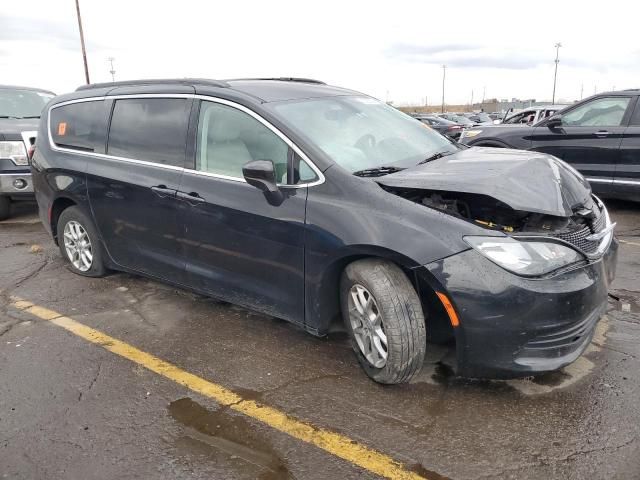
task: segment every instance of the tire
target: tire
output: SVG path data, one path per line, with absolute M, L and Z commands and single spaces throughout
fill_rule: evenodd
M 60 216 L 57 225 L 57 235 L 60 252 L 67 263 L 68 268 L 73 272 L 80 275 L 90 277 L 103 277 L 107 272 L 104 263 L 104 250 L 92 220 L 78 206 L 73 206 L 64 210 Z M 89 242 L 88 251 L 92 258 L 87 257 L 87 238 Z M 72 254 L 67 250 L 70 246 L 76 253 Z
M 10 207 L 11 201 L 9 197 L 8 196 L 0 195 L 0 220 L 4 220 L 10 217 Z
M 352 346 L 360 364 L 370 378 L 379 383 L 386 384 L 406 383 L 422 369 L 426 348 L 426 332 L 424 315 L 419 297 L 408 278 L 398 266 L 390 262 L 378 259 L 363 259 L 348 265 L 343 273 L 340 284 L 341 306 L 344 321 L 352 341 Z M 366 317 L 360 313 L 356 302 L 370 306 Z M 380 330 L 386 338 L 386 360 L 381 353 L 385 350 L 384 341 L 379 335 Z M 369 327 L 365 326 L 366 318 L 372 319 L 374 315 L 376 319 L 372 323 L 369 319 Z M 373 301 L 369 302 L 371 296 Z

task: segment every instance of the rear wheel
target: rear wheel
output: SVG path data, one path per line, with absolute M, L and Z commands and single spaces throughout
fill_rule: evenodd
M 0 196 L 0 220 L 4 220 L 8 218 L 10 214 L 10 206 L 11 202 L 9 197 L 7 196 Z
M 426 333 L 424 316 L 419 298 L 411 283 L 402 270 L 393 263 L 377 259 L 363 259 L 348 265 L 341 278 L 341 303 L 343 318 L 351 338 L 354 351 L 358 360 L 368 376 L 377 382 L 385 384 L 391 384 L 407 382 L 421 370 L 426 348 Z
M 92 221 L 80 208 L 73 206 L 64 210 L 60 216 L 57 227 L 58 244 L 63 257 L 67 260 L 69 269 L 80 275 L 91 277 L 105 276 L 106 272 L 103 261 L 103 249 Z

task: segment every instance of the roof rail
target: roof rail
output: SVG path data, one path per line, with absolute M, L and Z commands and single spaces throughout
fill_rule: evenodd
M 43 89 L 34 87 L 30 87 L 11 85 L 6 85 L 0 84 L 0 89 L 10 89 L 25 90 L 34 91 L 51 94 L 55 96 L 55 93 L 48 90 Z
M 190 78 L 182 78 L 180 79 L 145 79 L 125 81 L 111 82 L 97 83 L 79 86 L 75 91 L 89 90 L 89 89 L 110 87 L 131 86 L 158 85 L 196 85 L 194 84 L 200 85 L 226 88 L 230 85 L 224 81 L 208 79 Z
M 322 85 L 326 85 L 326 83 L 322 81 L 313 79 L 298 77 L 274 77 L 272 78 L 266 77 L 264 78 L 241 78 L 229 80 L 230 81 L 234 80 L 239 81 L 247 80 L 266 81 L 273 81 L 294 82 L 305 83 Z

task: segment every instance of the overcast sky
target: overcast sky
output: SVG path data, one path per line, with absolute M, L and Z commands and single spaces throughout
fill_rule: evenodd
M 431 105 L 441 102 L 442 64 L 447 64 L 446 103 L 468 103 L 473 89 L 476 102 L 485 92 L 486 97 L 551 99 L 556 41 L 561 42 L 557 97 L 568 100 L 580 98 L 582 84 L 585 96 L 604 90 L 640 87 L 640 2 L 500 1 L 351 1 L 347 0 L 247 1 L 240 0 L 214 1 L 81 0 L 91 82 L 110 81 L 108 57 L 115 57 L 116 80 L 140 78 L 185 77 L 227 78 L 265 76 L 295 76 L 315 78 L 402 104 L 423 102 L 426 95 Z M 62 93 L 75 89 L 84 79 L 74 0 L 4 0 L 0 8 L 0 83 L 36 86 Z

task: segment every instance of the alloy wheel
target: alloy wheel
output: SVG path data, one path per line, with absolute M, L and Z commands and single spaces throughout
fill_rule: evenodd
M 91 268 L 93 261 L 92 245 L 88 234 L 84 227 L 78 222 L 73 220 L 66 223 L 63 234 L 65 250 L 70 261 L 75 268 L 83 272 L 87 271 Z
M 348 299 L 349 319 L 355 340 L 362 354 L 373 367 L 378 368 L 384 367 L 387 361 L 388 353 L 387 337 L 385 333 L 381 315 L 374 297 L 364 286 L 355 283 L 350 290 Z

